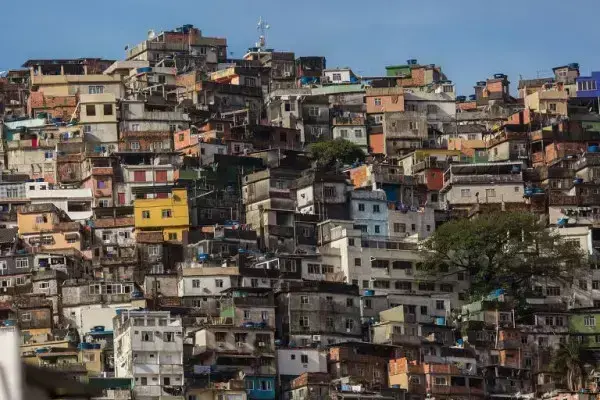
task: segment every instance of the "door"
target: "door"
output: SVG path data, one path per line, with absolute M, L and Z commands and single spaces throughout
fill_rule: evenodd
M 118 201 L 119 205 L 125 205 L 125 193 L 118 193 Z

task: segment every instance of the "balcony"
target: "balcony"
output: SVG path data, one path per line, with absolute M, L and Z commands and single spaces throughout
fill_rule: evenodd
M 445 182 L 445 185 L 452 184 L 486 184 L 509 183 L 522 183 L 523 181 L 521 174 L 514 174 L 496 175 L 486 174 L 484 175 L 452 175 L 450 179 Z
M 427 169 L 439 169 L 446 170 L 448 167 L 448 163 L 443 161 L 438 161 L 430 159 L 426 159 L 426 160 L 421 161 L 413 165 L 413 173 L 417 173 L 423 171 Z
M 290 238 L 294 236 L 294 229 L 293 227 L 274 225 L 268 225 L 267 228 L 267 233 L 270 235 L 285 237 L 289 237 Z
M 74 373 L 87 373 L 86 365 L 83 363 L 58 363 L 56 364 L 42 364 L 41 367 L 43 368 Z
M 510 349 L 517 349 L 522 347 L 522 344 L 520 340 L 501 340 L 503 341 L 498 341 L 497 349 L 499 350 Z
M 525 133 L 515 132 L 505 132 L 495 137 L 488 142 L 487 147 L 489 148 L 506 141 L 511 140 L 527 140 L 529 134 Z
M 365 125 L 365 118 L 363 117 L 335 117 L 337 118 L 333 118 L 332 126 L 358 126 Z
M 114 172 L 112 167 L 93 167 L 91 172 L 93 176 L 94 175 L 99 175 L 104 176 L 109 175 L 113 176 Z

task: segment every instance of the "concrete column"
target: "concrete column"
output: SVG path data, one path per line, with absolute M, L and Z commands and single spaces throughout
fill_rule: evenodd
M 84 67 L 84 75 L 87 75 L 88 73 L 88 66 L 86 65 L 82 66 Z
M 60 68 L 60 74 L 62 75 L 66 74 L 64 72 L 64 65 L 61 65 Z

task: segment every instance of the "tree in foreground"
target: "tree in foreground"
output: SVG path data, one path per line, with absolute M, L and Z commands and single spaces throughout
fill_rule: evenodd
M 481 215 L 471 219 L 453 220 L 442 225 L 422 245 L 423 268 L 426 273 L 439 276 L 450 271 L 463 272 L 470 277 L 471 283 L 470 295 L 474 298 L 480 298 L 497 289 L 503 289 L 505 293 L 522 300 L 536 280 L 547 280 L 561 282 L 571 282 L 588 260 L 577 244 L 563 240 L 555 231 L 548 230 L 535 214 L 518 212 L 495 212 Z
M 311 144 L 309 148 L 312 158 L 316 161 L 318 166 L 325 167 L 334 167 L 338 162 L 346 165 L 365 160 L 365 152 L 357 145 L 344 139 L 339 138 L 334 140 L 319 142 Z
M 586 379 L 585 364 L 583 360 L 583 349 L 579 342 L 572 338 L 568 343 L 562 344 L 555 354 L 552 361 L 552 370 L 558 376 L 566 378 L 567 388 L 571 391 L 578 391 L 583 388 Z

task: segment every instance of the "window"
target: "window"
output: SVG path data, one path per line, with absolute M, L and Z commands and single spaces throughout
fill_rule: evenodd
M 222 288 L 224 287 L 224 283 L 223 279 L 215 279 L 215 286 L 218 288 Z
M 21 321 L 25 322 L 27 321 L 31 321 L 31 313 L 25 312 L 21 314 Z
M 334 273 L 334 266 L 332 265 L 327 265 L 323 264 L 322 267 L 322 273 L 325 274 L 330 274 Z
M 332 80 L 335 82 L 340 82 L 342 80 L 341 73 L 333 73 L 332 76 Z
M 28 268 L 29 266 L 29 260 L 26 258 L 17 258 L 15 262 L 16 266 L 16 268 L 20 269 L 23 268 Z
M 331 329 L 335 328 L 334 327 L 334 321 L 332 317 L 327 317 L 326 320 L 326 328 Z
M 148 210 L 143 210 L 142 213 L 142 218 L 145 219 L 149 219 L 150 217 L 150 211 Z
M 451 293 L 453 290 L 453 286 L 450 284 L 440 284 L 440 291 L 442 292 L 446 292 Z
M 427 315 L 428 313 L 428 307 L 426 306 L 420 306 L 420 311 L 421 315 Z
M 557 109 L 557 104 L 555 103 L 549 103 L 549 110 L 552 111 L 556 111 Z
M 444 310 L 445 308 L 445 302 L 442 300 L 436 300 L 436 309 L 439 310 Z
M 365 210 L 365 204 L 361 203 L 359 203 L 358 206 L 358 211 L 364 212 Z
M 104 104 L 103 107 L 103 111 L 105 116 L 112 115 L 113 115 L 113 108 L 112 104 Z
M 272 389 L 272 382 L 268 380 L 261 380 L 260 383 L 260 389 L 258 390 L 265 391 L 271 391 Z
M 167 182 L 168 180 L 168 174 L 166 170 L 159 170 L 155 171 L 155 181 L 158 182 Z
M 172 210 L 170 209 L 163 209 L 162 212 L 162 218 L 171 218 L 172 216 Z
M 587 281 L 583 280 L 579 280 L 579 285 L 580 289 L 585 290 L 589 289 L 588 288 Z
M 374 119 L 375 124 L 381 124 L 383 120 L 383 116 L 381 115 L 376 115 L 375 114 Z
M 301 297 L 301 304 L 309 304 L 309 297 L 304 295 L 302 296 Z
M 319 108 L 314 106 L 312 106 L 308 108 L 308 113 L 310 117 L 318 117 L 319 115 Z
M 381 98 L 375 98 L 374 101 L 375 106 L 380 106 L 382 105 L 382 101 Z
M 308 316 L 303 316 L 299 318 L 299 323 L 300 327 L 309 327 L 309 320 Z
M 411 121 L 409 121 L 409 129 L 412 130 L 417 130 L 418 128 L 417 122 Z
M 173 332 L 165 332 L 164 335 L 164 339 L 162 339 L 166 342 L 174 342 L 175 340 L 175 333 Z
M 195 288 L 200 288 L 200 280 L 198 279 L 193 279 L 192 282 L 192 287 Z
M 595 316 L 585 316 L 584 319 L 584 326 L 591 327 L 595 327 L 596 325 L 596 323 Z
M 26 284 L 26 277 L 22 276 L 18 276 L 17 278 L 16 276 L 16 285 L 17 285 L 21 286 Z
M 88 94 L 100 94 L 104 93 L 104 87 L 102 86 L 89 86 L 88 89 Z
M 465 279 L 465 276 L 463 272 L 458 272 L 457 275 L 457 280 L 462 281 L 466 280 Z
M 331 186 L 325 186 L 323 190 L 325 198 L 326 197 L 332 197 L 336 196 L 336 188 Z
M 351 298 L 347 298 L 346 303 L 348 308 L 349 307 L 353 307 L 354 305 L 354 300 Z
M 435 379 L 435 385 L 447 385 L 447 381 L 446 377 L 442 377 L 436 376 Z
M 353 330 L 354 328 L 354 320 L 350 319 L 346 319 L 345 324 L 347 330 Z
M 308 355 L 304 354 L 302 354 L 301 357 L 301 361 L 303 364 L 307 364 L 308 362 Z
M 466 198 L 466 197 L 470 197 L 470 189 L 461 189 L 461 197 Z
M 600 281 L 596 280 L 592 281 L 592 289 L 597 290 L 599 290 L 600 288 Z
M 86 105 L 85 110 L 86 108 L 86 115 L 89 116 L 95 116 L 96 114 L 96 110 L 95 105 Z
M 49 289 L 50 285 L 49 286 L 49 282 L 39 282 L 38 287 L 40 290 L 44 290 Z
M 486 189 L 486 197 L 496 197 L 496 194 L 495 189 Z
M 341 138 L 347 139 L 348 137 L 348 130 L 346 129 L 342 129 L 341 128 L 340 133 Z
M 376 204 L 377 205 L 373 205 L 373 212 L 375 213 L 379 213 L 380 211 L 380 206 Z
M 134 171 L 134 182 L 145 182 L 146 180 L 146 171 Z
M 250 77 L 246 77 L 245 80 L 245 84 L 246 86 L 255 87 L 257 83 L 256 78 Z
M 377 234 L 381 233 L 380 232 L 380 227 L 379 225 L 375 225 L 374 228 L 374 232 Z
M 398 281 L 396 282 L 395 283 L 395 288 L 398 290 L 408 290 L 408 291 L 412 290 L 412 282 L 406 281 Z
M 254 390 L 254 381 L 250 380 L 246 380 L 245 382 L 245 386 L 247 390 Z
M 354 265 L 360 267 L 361 265 L 361 259 L 359 258 L 355 258 L 354 261 Z
M 549 296 L 560 296 L 560 287 L 554 286 L 548 286 L 546 289 L 546 295 Z
M 405 233 L 406 231 L 406 224 L 402 223 L 394 223 L 393 226 L 394 232 L 397 233 Z
M 142 331 L 141 333 L 142 339 L 140 339 L 144 342 L 152 342 L 153 340 L 153 332 L 151 331 Z
M 358 129 L 356 129 L 355 128 L 354 133 L 355 138 L 362 138 L 363 134 L 362 130 Z
M 319 274 L 321 273 L 319 264 L 308 264 L 308 273 L 311 274 Z

